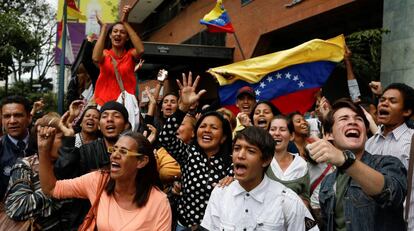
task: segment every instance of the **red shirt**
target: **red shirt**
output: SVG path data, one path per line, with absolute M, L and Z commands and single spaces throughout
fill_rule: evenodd
M 130 93 L 135 95 L 136 91 L 136 86 L 137 82 L 136 77 L 134 71 L 135 63 L 134 58 L 132 54 L 133 48 L 129 50 L 124 52 L 121 56 L 117 56 L 112 50 L 104 50 L 104 59 L 99 65 L 100 70 L 100 74 L 97 80 L 94 93 L 94 97 L 97 104 L 101 106 L 105 103 L 109 101 L 117 99 L 121 92 L 120 88 L 117 81 L 111 57 L 110 56 L 114 57 L 117 63 L 117 68 L 120 75 L 122 79 L 125 90 Z

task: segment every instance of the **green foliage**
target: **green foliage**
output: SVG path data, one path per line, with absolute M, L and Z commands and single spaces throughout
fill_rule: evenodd
M 372 29 L 355 32 L 347 36 L 346 37 L 346 43 L 348 47 L 352 52 L 351 60 L 353 67 L 354 73 L 357 77 L 365 79 L 369 81 L 374 80 L 378 81 L 380 77 L 381 53 L 381 47 L 382 35 L 390 31 L 385 29 L 379 28 L 381 29 Z
M 42 98 L 45 104 L 45 108 L 42 110 L 47 112 L 52 111 L 57 111 L 57 97 L 54 93 L 47 89 L 32 89 L 29 81 L 25 82 L 21 81 L 14 84 L 9 90 L 7 95 L 22 95 L 26 97 L 33 102 L 40 100 Z M 6 95 L 4 89 L 0 89 L 0 98 L 4 98 Z
M 31 72 L 31 76 L 41 84 L 45 83 L 46 74 L 48 70 L 54 63 L 54 41 L 56 33 L 55 24 L 55 15 L 46 0 L 14 0 L 12 1 L 0 1 L 0 80 L 6 80 L 6 92 L 8 87 L 7 82 L 9 76 L 13 76 L 17 86 L 21 80 L 21 76 L 25 73 Z M 25 95 L 31 92 L 32 88 L 24 89 Z M 52 88 L 48 85 L 46 80 L 46 84 L 50 90 Z M 23 88 L 19 90 L 23 91 Z

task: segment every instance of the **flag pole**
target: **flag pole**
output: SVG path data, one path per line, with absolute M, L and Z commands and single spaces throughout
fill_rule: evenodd
M 233 34 L 233 35 L 236 41 L 237 46 L 239 49 L 241 53 L 243 60 L 244 60 L 246 59 L 242 48 L 239 41 L 237 36 L 235 31 Z
M 64 101 L 64 90 L 65 70 L 65 55 L 66 47 L 67 21 L 67 0 L 64 0 L 63 11 L 62 35 L 62 46 L 61 51 L 60 66 L 60 70 L 58 84 L 58 113 L 62 115 L 63 115 Z

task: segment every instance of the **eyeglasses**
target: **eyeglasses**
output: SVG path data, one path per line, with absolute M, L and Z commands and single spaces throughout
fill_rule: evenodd
M 116 152 L 120 153 L 123 156 L 140 156 L 144 155 L 136 152 L 134 152 L 130 151 L 124 148 L 119 148 L 112 146 L 113 147 L 108 147 L 107 151 L 112 154 Z

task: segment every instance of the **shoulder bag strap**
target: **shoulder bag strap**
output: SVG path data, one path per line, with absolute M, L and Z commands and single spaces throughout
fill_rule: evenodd
M 114 66 L 114 70 L 117 82 L 120 88 L 122 96 L 122 102 L 123 100 L 122 104 L 125 105 L 125 97 L 124 93 L 125 89 L 123 83 L 121 75 L 120 75 L 117 67 L 117 63 L 115 59 L 112 55 L 108 55 L 111 57 L 113 68 Z
M 329 163 L 328 165 L 325 169 L 323 173 L 317 178 L 311 186 L 310 190 L 310 194 L 311 196 L 313 192 L 327 174 L 332 167 L 331 163 L 330 165 Z
M 93 205 L 91 206 L 94 208 L 94 212 L 96 216 L 97 209 L 100 199 L 101 196 L 106 184 L 109 177 L 109 174 L 105 172 L 102 171 L 101 174 L 100 180 L 98 186 L 97 192 L 96 194 L 96 198 Z
M 414 162 L 414 136 L 413 134 L 411 141 L 411 145 L 409 159 L 409 163 L 407 175 L 407 182 L 408 180 L 407 189 L 406 203 L 405 210 L 405 219 L 408 223 L 408 219 L 410 210 L 410 203 L 411 197 L 412 185 Z

